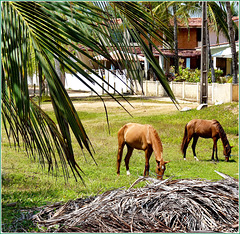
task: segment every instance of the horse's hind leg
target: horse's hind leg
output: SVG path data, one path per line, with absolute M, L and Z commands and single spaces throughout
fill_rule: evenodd
M 199 161 L 196 155 L 196 154 L 195 150 L 196 146 L 199 136 L 196 136 L 196 134 L 193 138 L 192 149 L 194 157 L 196 161 Z
M 126 167 L 127 175 L 130 175 L 129 166 L 129 161 L 133 151 L 133 148 L 128 145 L 127 146 L 127 153 L 125 157 L 125 163 Z
M 122 158 L 123 150 L 125 143 L 123 142 L 119 142 L 118 152 L 117 157 L 117 175 L 120 175 L 120 166 Z

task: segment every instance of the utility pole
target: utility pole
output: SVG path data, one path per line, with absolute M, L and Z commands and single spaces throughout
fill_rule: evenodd
M 200 95 L 200 104 L 207 104 L 208 96 L 208 57 L 207 38 L 207 2 L 203 1 L 202 2 L 202 15 L 201 40 L 201 76 Z

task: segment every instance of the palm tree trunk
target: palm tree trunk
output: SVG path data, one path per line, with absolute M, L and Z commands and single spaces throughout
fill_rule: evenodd
M 177 32 L 177 20 L 176 15 L 177 7 L 175 3 L 173 6 L 174 22 L 174 61 L 175 73 L 178 74 L 179 72 L 179 64 L 178 51 L 178 47 Z
M 149 68 L 147 74 L 147 80 L 152 80 L 153 82 L 154 78 L 154 74 L 153 69 L 151 64 L 149 62 Z M 153 51 L 152 45 L 150 42 L 149 44 L 149 48 L 152 53 Z
M 230 42 L 232 54 L 232 63 L 233 77 L 233 81 L 231 81 L 235 84 L 238 83 L 238 79 L 237 76 L 238 72 L 237 63 L 237 56 L 235 42 L 234 32 L 232 20 L 232 16 L 230 2 L 226 2 L 227 13 L 227 17 L 228 29 L 230 38 Z
M 209 63 L 211 70 L 211 75 L 212 83 L 215 83 L 216 82 L 215 71 L 213 65 L 212 57 L 210 48 L 210 44 L 209 31 L 209 27 L 207 27 L 207 43 L 208 49 Z

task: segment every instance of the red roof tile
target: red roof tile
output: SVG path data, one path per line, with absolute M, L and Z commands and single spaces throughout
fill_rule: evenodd
M 189 18 L 188 21 L 189 27 L 192 28 L 201 28 L 202 24 L 202 18 Z M 178 23 L 178 27 L 185 28 L 187 27 L 185 23 L 186 22 L 181 21 L 183 22 L 179 21 Z M 239 17 L 238 16 L 234 16 L 233 18 L 232 16 L 232 20 L 235 22 L 239 20 Z M 173 25 L 173 21 L 172 20 L 171 25 Z
M 194 50 L 189 50 L 185 49 L 187 50 L 179 50 L 178 52 L 178 56 L 181 57 L 194 57 L 199 56 L 201 55 L 201 51 L 197 51 L 193 49 Z M 174 51 L 168 50 L 163 49 L 163 50 L 160 51 L 164 54 L 162 55 L 169 56 L 174 56 Z
M 202 19 L 200 18 L 189 18 L 188 21 L 189 27 L 192 28 L 201 28 L 202 23 Z M 178 20 L 178 27 L 183 28 L 187 28 L 186 23 L 184 21 Z M 173 19 L 172 21 L 171 19 L 170 23 L 173 27 Z

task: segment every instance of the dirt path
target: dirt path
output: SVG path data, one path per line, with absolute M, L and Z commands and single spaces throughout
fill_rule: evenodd
M 167 98 L 154 98 L 152 99 L 140 101 L 142 100 L 140 99 L 128 101 L 130 102 L 130 104 L 125 101 L 120 101 L 121 105 L 125 108 L 132 114 L 134 113 L 150 111 L 155 113 L 159 112 L 160 113 L 168 113 L 177 111 L 177 109 L 175 105 Z M 76 101 L 73 102 L 75 107 L 77 111 L 89 111 L 89 112 L 98 110 L 100 112 L 104 112 L 104 106 L 102 101 L 87 101 L 81 100 L 79 101 L 80 102 Z M 105 102 L 106 108 L 107 106 L 108 111 L 117 111 L 122 112 L 126 111 L 115 101 L 111 100 L 106 100 Z M 193 109 L 196 108 L 199 104 L 195 102 L 190 102 L 178 100 L 180 105 L 180 110 L 186 107 Z M 42 109 L 45 110 L 52 110 L 52 106 L 49 102 L 48 104 L 42 104 Z

